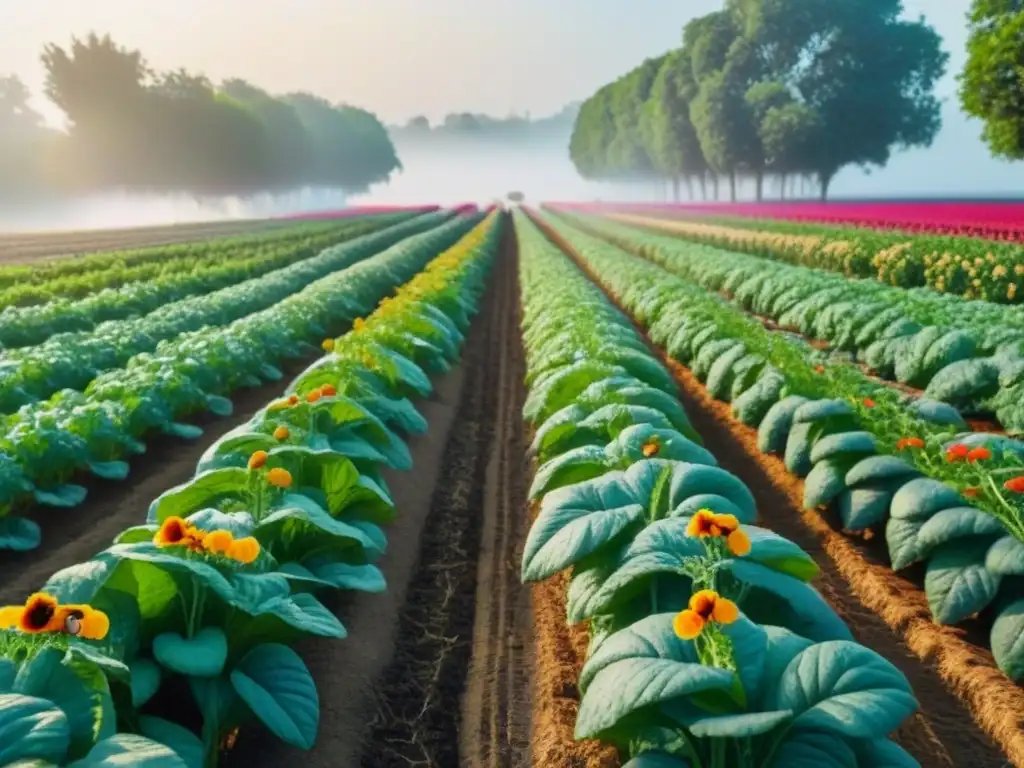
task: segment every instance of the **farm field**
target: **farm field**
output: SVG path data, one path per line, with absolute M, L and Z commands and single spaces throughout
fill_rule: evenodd
M 183 251 L 164 247 L 53 260 L 34 293 L 12 294 L 0 315 L 0 414 L 0 710 L 0 765 L 279 766 L 361 766 L 664 768 L 863 768 L 1024 766 L 1024 327 L 1019 305 L 814 263 L 828 247 L 752 238 L 741 214 L 695 218 L 652 209 L 560 205 L 481 210 L 468 206 L 357 211 L 212 235 Z M 0 296 L 25 282 L 0 265 Z M 1003 242 L 996 263 L 1013 265 L 1017 246 Z M 947 237 L 948 248 L 975 248 L 980 238 Z

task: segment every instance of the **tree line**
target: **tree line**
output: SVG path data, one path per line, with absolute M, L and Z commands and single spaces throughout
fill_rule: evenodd
M 675 200 L 684 184 L 691 198 L 718 196 L 720 181 L 728 185 L 729 198 L 735 202 L 739 180 L 753 179 L 757 199 L 763 199 L 765 179 L 775 179 L 784 198 L 790 180 L 812 177 L 823 200 L 835 175 L 847 165 L 884 166 L 895 149 L 930 146 L 941 127 L 940 103 L 934 94 L 935 83 L 944 75 L 948 60 L 938 34 L 922 20 L 903 20 L 901 0 L 726 0 L 724 9 L 690 21 L 683 30 L 681 47 L 648 61 L 594 93 L 581 105 L 568 150 L 579 173 L 590 180 L 671 180 Z
M 362 191 L 402 167 L 384 126 L 372 113 L 354 106 L 333 104 L 308 92 L 275 96 L 244 80 L 232 79 L 216 85 L 204 75 L 185 71 L 155 72 L 140 52 L 117 45 L 110 37 L 91 34 L 83 39 L 73 39 L 70 46 L 46 45 L 41 57 L 45 70 L 45 96 L 64 112 L 68 128 L 62 132 L 48 127 L 30 105 L 30 92 L 17 76 L 0 77 L 0 195 L 116 189 L 213 195 L 276 192 L 312 186 Z
M 428 118 L 422 115 L 411 118 L 404 125 L 388 128 L 394 139 L 420 143 L 445 139 L 491 141 L 506 144 L 527 144 L 558 141 L 564 141 L 571 132 L 579 109 L 579 104 L 570 103 L 554 114 L 538 118 L 533 117 L 528 113 L 522 115 L 514 114 L 501 118 L 479 113 L 449 113 L 440 122 L 432 125 Z

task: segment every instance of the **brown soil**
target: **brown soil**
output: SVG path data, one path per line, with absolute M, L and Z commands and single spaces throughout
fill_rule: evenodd
M 217 417 L 207 412 L 187 422 L 204 427 L 204 435 L 196 440 L 188 441 L 168 436 L 160 436 L 147 441 L 147 453 L 132 459 L 129 476 L 123 482 L 103 480 L 91 475 L 74 479 L 89 489 L 88 497 L 82 505 L 68 509 L 40 507 L 21 513 L 35 520 L 42 529 L 42 541 L 39 548 L 25 552 L 0 551 L 0 605 L 22 603 L 27 595 L 41 587 L 49 577 L 62 568 L 85 561 L 112 544 L 113 538 L 128 527 L 144 524 L 150 502 L 169 488 L 186 481 L 194 474 L 198 460 L 209 446 L 226 432 L 251 418 L 254 413 L 280 394 L 286 382 L 310 364 L 313 358 L 282 365 L 286 379 L 256 388 L 242 390 L 230 396 L 235 411 L 230 417 Z
M 568 768 L 615 768 L 621 764 L 616 751 L 595 741 L 576 742 L 573 735 L 580 701 L 578 681 L 586 656 L 588 636 L 584 625 L 568 626 L 566 619 L 566 597 L 569 585 L 569 575 L 562 573 L 531 587 L 535 641 L 535 671 L 533 691 L 533 730 L 531 738 L 531 748 L 535 766 L 564 766 Z
M 803 510 L 803 482 L 789 473 L 780 459 L 761 454 L 756 446 L 756 431 L 733 419 L 729 406 L 710 397 L 698 379 L 652 344 L 639 324 L 636 329 L 670 369 L 682 390 L 681 400 L 693 424 L 723 468 L 738 476 L 754 493 L 762 524 L 799 545 L 814 558 L 821 570 L 815 586 L 850 627 L 857 641 L 884 656 L 907 676 L 922 709 L 894 734 L 894 738 L 926 768 L 970 765 L 974 768 L 1005 768 L 1007 756 L 1019 768 L 1024 765 L 1024 692 L 995 668 L 990 654 L 964 641 L 959 630 L 932 624 L 925 596 L 918 587 L 896 575 L 886 565 L 868 562 L 855 544 L 830 527 L 815 510 Z M 540 221 L 535 219 L 597 285 L 602 285 L 567 244 Z
M 232 220 L 217 222 L 203 222 L 147 227 L 115 229 L 16 233 L 0 233 L 0 262 L 9 263 L 27 262 L 40 259 L 162 245 L 249 233 L 284 225 L 286 221 L 266 220 Z
M 388 531 L 389 546 L 381 564 L 390 588 L 384 595 L 343 595 L 328 603 L 350 631 L 344 642 L 311 640 L 299 645 L 320 692 L 321 726 L 316 745 L 307 753 L 288 747 L 260 729 L 243 730 L 228 765 L 280 766 L 298 760 L 311 768 L 322 766 L 470 766 L 519 768 L 534 764 L 529 757 L 529 592 L 518 584 L 518 557 L 525 526 L 525 487 L 520 458 L 525 452 L 521 425 L 522 365 L 514 313 L 516 284 L 514 252 L 507 243 L 483 314 L 470 332 L 461 368 L 441 380 L 432 401 L 420 406 L 429 423 L 429 432 L 410 441 L 415 474 L 389 473 L 387 479 L 401 515 Z

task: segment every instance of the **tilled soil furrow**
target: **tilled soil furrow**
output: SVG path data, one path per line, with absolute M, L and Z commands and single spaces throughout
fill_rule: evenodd
M 496 412 L 496 423 L 487 470 L 483 528 L 477 581 L 476 616 L 473 633 L 472 656 L 462 708 L 460 736 L 460 765 L 475 768 L 512 768 L 529 765 L 529 648 L 530 644 L 529 593 L 518 581 L 518 564 L 526 526 L 523 458 L 525 449 L 522 421 L 524 365 L 518 327 L 516 263 L 513 233 L 509 227 L 504 244 L 497 296 L 501 355 L 497 363 L 500 386 Z
M 518 736 L 522 719 L 510 716 L 518 696 L 506 685 L 516 640 L 514 606 L 520 604 L 516 569 L 509 578 L 509 565 L 520 537 L 509 502 L 523 495 L 517 475 L 508 471 L 508 456 L 521 449 L 519 419 L 521 376 L 512 374 L 520 356 L 514 350 L 515 253 L 506 241 L 478 329 L 482 342 L 466 360 L 466 384 L 459 415 L 445 451 L 442 474 L 434 493 L 421 544 L 420 559 L 399 619 L 398 639 L 393 659 L 377 685 L 376 705 L 360 763 L 365 768 L 389 768 L 393 766 L 516 766 L 526 736 Z

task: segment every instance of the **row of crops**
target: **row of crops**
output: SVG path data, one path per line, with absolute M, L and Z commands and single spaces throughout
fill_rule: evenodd
M 812 203 L 807 201 L 751 203 L 617 206 L 625 209 L 656 210 L 671 215 L 682 215 L 700 218 L 711 217 L 761 219 L 855 226 L 876 229 L 896 229 L 906 232 L 986 238 L 992 240 L 1020 241 L 1024 232 L 1024 204 L 1018 201 L 887 201 L 873 201 Z
M 175 768 L 215 765 L 222 746 L 244 723 L 259 722 L 284 741 L 308 750 L 318 733 L 319 705 L 316 684 L 292 647 L 301 637 L 344 638 L 345 629 L 316 596 L 330 590 L 384 591 L 386 584 L 375 563 L 387 544 L 384 527 L 397 514 L 380 468 L 409 468 L 410 454 L 402 437 L 423 431 L 427 425 L 410 400 L 432 392 L 430 375 L 444 373 L 458 357 L 464 334 L 479 303 L 501 234 L 501 215 L 464 215 L 444 224 L 445 216 L 430 213 L 419 235 L 408 223 L 352 241 L 346 265 L 272 308 L 272 315 L 213 332 L 232 335 L 222 342 L 204 337 L 180 356 L 170 352 L 152 357 L 172 366 L 162 377 L 173 391 L 209 399 L 213 380 L 242 384 L 247 376 L 267 375 L 282 358 L 304 353 L 304 342 L 349 322 L 353 330 L 322 343 L 327 353 L 242 426 L 223 436 L 204 454 L 192 479 L 154 499 L 142 524 L 122 532 L 113 545 L 90 560 L 59 571 L 22 605 L 0 609 L 3 651 L 0 663 L 0 764 L 91 766 L 131 764 Z M 196 731 L 154 715 L 147 704 L 184 683 L 202 718 Z
M 808 583 L 817 573 L 816 563 L 794 543 L 754 524 L 757 514 L 751 492 L 738 478 L 718 467 L 712 449 L 703 446 L 680 405 L 674 379 L 605 295 L 532 222 L 521 216 L 517 220 L 529 395 L 523 414 L 536 431 L 531 449 L 538 464 L 531 492 L 540 505 L 523 551 L 523 580 L 538 581 L 572 569 L 567 601 L 569 622 L 590 621 L 591 640 L 579 682 L 582 695 L 575 736 L 602 739 L 629 757 L 628 768 L 764 767 L 797 768 L 827 764 L 869 768 L 917 765 L 888 735 L 918 708 L 905 676 L 877 653 L 852 641 L 849 629 Z M 677 290 L 670 275 L 661 289 L 623 264 L 639 261 L 625 254 L 596 254 L 581 248 L 587 267 L 618 296 L 645 308 L 639 319 L 670 318 L 691 306 L 691 292 Z
M 917 234 L 854 227 L 742 217 L 696 216 L 671 209 L 642 209 L 606 214 L 621 221 L 659 229 L 691 241 L 789 263 L 837 272 L 849 277 L 874 279 L 903 288 L 928 287 L 938 292 L 999 303 L 1019 303 L 1024 301 L 1024 258 L 1019 244 L 972 237 Z M 589 206 L 559 206 L 585 212 Z
M 650 338 L 703 382 L 712 398 L 730 403 L 735 419 L 758 430 L 758 449 L 784 458 L 786 469 L 804 480 L 804 506 L 811 509 L 834 506 L 846 532 L 881 531 L 893 570 L 923 565 L 925 591 L 933 619 L 940 624 L 960 624 L 980 614 L 987 620 L 992 653 L 999 668 L 1013 680 L 1024 680 L 1024 466 L 1024 444 L 995 433 L 964 431 L 961 417 L 950 407 L 932 400 L 905 396 L 798 339 L 769 329 L 746 314 L 740 304 L 731 302 L 671 269 L 630 254 L 607 241 L 576 228 L 563 219 L 551 219 L 551 224 L 621 305 L 649 330 Z M 718 257 L 697 247 L 697 256 L 706 263 Z M 634 246 L 644 242 L 646 235 L 637 231 Z
M 731 299 L 753 316 L 822 344 L 845 359 L 857 362 L 874 376 L 917 390 L 929 399 L 947 403 L 966 413 L 993 416 L 1009 434 L 1024 434 L 1024 315 L 1015 307 L 965 299 L 926 290 L 906 290 L 869 280 L 853 280 L 831 273 L 693 243 L 606 220 L 573 217 L 567 220 L 640 256 L 644 256 L 693 283 Z
M 86 488 L 72 481 L 83 472 L 108 479 L 124 479 L 130 469 L 125 459 L 145 452 L 144 438 L 157 433 L 195 439 L 202 431 L 180 420 L 205 411 L 224 416 L 232 412 L 231 392 L 281 379 L 280 365 L 307 355 L 316 348 L 310 344 L 324 335 L 353 301 L 349 292 L 338 290 L 353 278 L 345 269 L 387 248 L 416 253 L 437 252 L 453 244 L 472 227 L 472 219 L 443 210 L 401 222 L 332 246 L 313 256 L 250 281 L 177 302 L 140 318 L 103 324 L 91 333 L 59 335 L 39 346 L 4 353 L 9 388 L 4 405 L 18 408 L 2 417 L 4 431 L 0 443 L 0 549 L 33 549 L 40 543 L 39 525 L 17 513 L 35 504 L 72 508 L 86 499 Z

